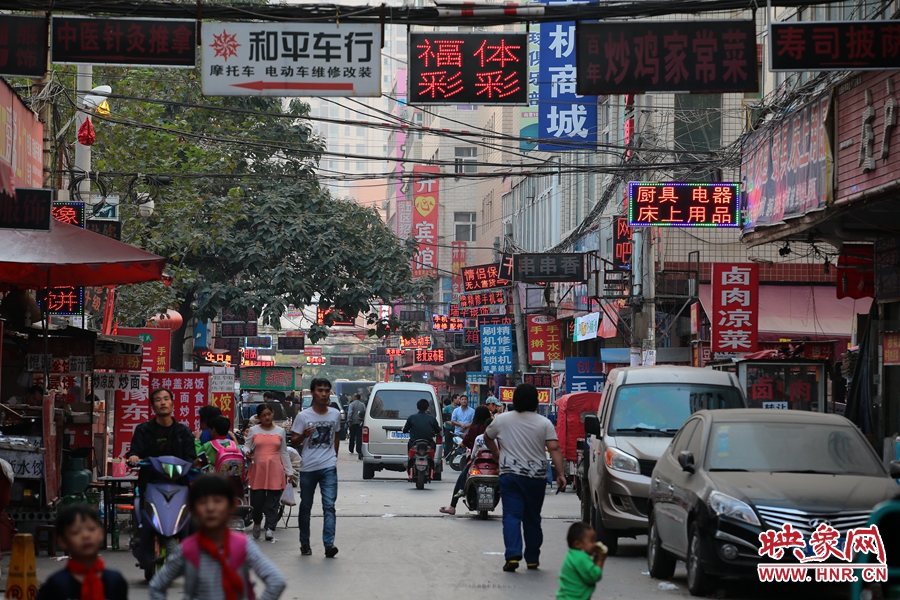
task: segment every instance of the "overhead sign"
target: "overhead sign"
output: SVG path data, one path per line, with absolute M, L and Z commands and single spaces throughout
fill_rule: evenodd
M 107 373 L 93 372 L 91 382 L 91 388 L 93 392 L 102 391 L 119 391 L 140 390 L 142 373 Z
M 305 350 L 305 336 L 292 336 L 282 337 L 278 336 L 278 350 Z
M 600 358 L 570 357 L 566 359 L 566 373 L 565 382 L 567 394 L 582 392 L 593 392 L 602 393 L 605 380 L 605 375 L 603 372 L 603 365 Z
M 257 336 L 253 337 L 247 337 L 244 344 L 245 348 L 261 348 L 265 349 L 272 348 L 272 336 Z
M 514 254 L 514 280 L 518 282 L 536 283 L 553 282 L 569 282 L 580 283 L 586 281 L 585 255 L 581 253 L 561 253 L 557 254 Z
M 563 358 L 560 325 L 557 317 L 548 315 L 528 315 L 527 320 L 527 329 L 529 363 L 533 365 L 548 364 L 554 360 L 559 360 Z
M 219 335 L 223 338 L 246 337 L 253 337 L 258 335 L 258 326 L 256 322 L 223 322 L 220 326 L 219 331 L 220 331 Z
M 53 202 L 52 215 L 55 220 L 81 228 L 85 227 L 85 202 Z
M 578 342 L 585 341 L 597 338 L 598 333 L 602 316 L 601 312 L 594 312 L 575 318 L 574 322 L 573 341 Z
M 241 367 L 241 388 L 247 390 L 294 391 L 299 382 L 295 380 L 296 374 L 296 370 L 292 367 Z
M 896 70 L 900 59 L 900 21 L 814 21 L 810 22 L 770 22 L 769 42 L 770 46 L 771 71 L 837 71 Z
M 613 217 L 613 238 L 614 250 L 612 260 L 613 268 L 619 270 L 631 270 L 631 257 L 633 248 L 632 241 L 633 230 L 629 223 L 628 215 L 617 215 Z
M 463 318 L 455 317 L 450 317 L 447 315 L 432 315 L 432 331 L 439 331 L 451 332 L 462 331 L 464 328 L 465 322 Z
M 4 14 L 3 23 L 0 27 L 0 75 L 10 77 L 21 77 L 42 78 L 46 72 L 48 44 L 47 37 L 47 26 L 45 17 L 19 16 Z
M 258 321 L 258 316 L 256 310 L 252 309 L 244 310 L 244 311 L 229 309 L 222 309 L 222 322 L 241 322 Z
M 541 373 L 523 373 L 523 383 L 531 384 L 538 388 L 548 388 L 553 387 L 553 374 L 545 372 Z
M 355 322 L 352 318 L 348 317 L 344 312 L 332 307 L 324 309 L 320 307 L 317 307 L 317 325 L 326 325 L 326 317 L 329 317 L 333 315 L 334 320 L 330 326 L 354 326 Z
M 401 321 L 415 321 L 422 322 L 426 321 L 426 311 L 422 310 L 401 310 L 399 315 Z
M 711 352 L 734 353 L 752 352 L 758 348 L 758 335 L 759 265 L 750 263 L 728 264 L 714 262 L 712 272 L 712 312 L 709 316 L 712 325 L 711 342 Z
M 293 23 L 235 22 L 221 23 L 205 21 L 201 28 L 203 46 L 201 52 L 203 94 L 209 96 L 338 96 L 373 97 L 381 95 L 381 61 L 382 29 L 378 24 L 326 23 Z
M 461 33 L 425 32 L 409 34 L 409 104 L 489 104 L 526 105 L 528 100 L 527 47 L 527 33 Z
M 197 45 L 196 20 L 90 17 L 53 15 L 51 23 L 51 62 L 58 64 L 86 64 L 120 66 L 179 67 L 191 68 L 196 66 Z
M 350 357 L 346 356 L 331 356 L 329 361 L 331 366 L 350 366 Z
M 495 315 L 505 315 L 508 311 L 507 305 L 486 305 L 467 307 L 463 308 L 458 304 L 454 303 L 449 305 L 449 316 L 459 318 L 475 318 L 480 316 Z
M 433 342 L 431 335 L 419 335 L 419 336 L 408 338 L 401 337 L 400 344 L 400 348 L 403 350 L 409 349 L 413 350 L 418 349 L 431 349 Z
M 465 293 L 459 295 L 459 307 L 466 308 L 490 305 L 501 305 L 505 306 L 507 304 L 506 293 L 502 290 L 487 292 Z
M 483 290 L 500 287 L 505 287 L 510 285 L 510 281 L 499 277 L 499 273 L 500 265 L 495 263 L 462 268 L 462 273 L 464 288 L 466 292 Z
M 49 231 L 54 190 L 47 189 L 16 188 L 14 197 L 0 192 L 0 229 L 26 230 Z
M 512 342 L 512 325 L 482 325 L 480 329 L 481 333 L 481 354 L 482 372 L 490 374 L 506 374 L 513 373 Z
M 826 122 L 831 102 L 830 92 L 826 92 L 806 105 L 793 111 L 783 119 L 749 134 L 742 146 L 742 166 L 741 171 L 746 197 L 747 216 L 744 225 L 746 230 L 762 225 L 771 225 L 824 207 L 832 198 L 833 150 L 829 141 L 829 126 Z
M 753 20 L 689 21 L 657 21 L 636 20 L 626 21 L 580 22 L 577 27 L 577 85 L 579 94 L 624 94 L 654 92 L 684 92 L 703 93 L 726 92 L 755 92 L 758 88 L 756 30 Z
M 629 225 L 634 226 L 717 227 L 740 227 L 740 183 L 656 183 L 630 182 L 628 192 Z
M 445 361 L 445 349 L 432 349 L 428 350 L 415 350 L 415 359 L 417 363 L 432 364 L 443 364 Z
M 413 278 L 426 277 L 433 277 L 437 276 L 438 246 L 437 248 L 439 221 L 440 180 L 430 175 L 440 173 L 440 167 L 417 165 L 413 168 L 414 178 L 413 185 L 413 210 L 412 235 L 418 245 L 412 260 L 412 274 Z

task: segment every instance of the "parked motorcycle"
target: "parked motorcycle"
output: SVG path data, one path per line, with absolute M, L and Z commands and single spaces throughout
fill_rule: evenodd
M 489 450 L 483 449 L 475 454 L 468 467 L 468 475 L 463 492 L 463 499 L 465 504 L 470 511 L 477 511 L 479 518 L 486 519 L 489 513 L 497 507 L 500 501 L 499 476 L 499 465 Z
M 425 484 L 433 480 L 435 449 L 432 445 L 429 440 L 420 439 L 413 442 L 408 452 L 408 479 L 410 482 L 415 481 L 417 490 L 424 489 Z
M 468 449 L 462 445 L 462 437 L 458 436 L 454 436 L 454 449 L 447 457 L 448 464 L 454 471 L 461 471 L 465 466 L 467 462 L 467 457 Z

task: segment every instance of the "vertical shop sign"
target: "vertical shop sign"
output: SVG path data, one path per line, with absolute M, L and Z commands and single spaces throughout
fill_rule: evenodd
M 562 359 L 561 334 L 559 322 L 556 317 L 545 315 L 530 315 L 528 319 L 528 343 L 529 363 L 533 365 L 548 364 L 552 361 Z
M 413 170 L 414 174 L 414 181 L 412 234 L 418 245 L 417 251 L 413 258 L 412 273 L 413 277 L 434 277 L 437 273 L 437 253 L 439 202 L 439 180 L 428 175 L 440 173 L 440 167 L 434 166 L 415 166 Z
M 161 388 L 171 390 L 174 396 L 174 402 L 173 417 L 187 426 L 193 431 L 199 430 L 200 421 L 198 409 L 210 403 L 209 388 L 209 373 L 192 373 L 168 372 L 166 373 L 151 373 L 149 384 L 151 390 Z
M 528 107 L 521 110 L 520 118 L 520 139 L 519 148 L 523 153 L 535 149 L 539 136 L 539 100 L 540 96 L 539 85 L 540 63 L 540 35 L 539 28 L 535 27 L 528 34 Z
M 231 374 L 211 374 L 209 377 L 209 382 L 210 404 L 220 409 L 224 416 L 228 417 L 234 425 L 235 419 L 235 408 L 234 404 L 235 382 L 235 377 Z
M 626 215 L 617 215 L 613 217 L 613 224 L 614 230 L 613 234 L 614 252 L 612 259 L 613 268 L 619 270 L 631 270 L 632 240 L 633 230 Z
M 479 328 L 481 333 L 482 363 L 482 372 L 490 374 L 507 374 L 513 372 L 512 346 L 512 325 L 483 325 Z
M 464 293 L 464 285 L 462 275 L 462 269 L 466 267 L 466 262 L 467 258 L 466 253 L 467 250 L 465 241 L 452 241 L 452 262 L 451 266 L 452 276 L 452 294 L 455 296 Z
M 729 353 L 741 353 L 755 351 L 758 346 L 758 300 L 759 292 L 758 277 L 758 265 L 744 263 L 736 264 L 714 263 L 712 275 L 712 313 L 709 317 L 712 324 L 711 345 L 712 352 Z

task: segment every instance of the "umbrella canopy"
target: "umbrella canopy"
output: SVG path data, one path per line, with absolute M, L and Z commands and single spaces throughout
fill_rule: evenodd
M 31 289 L 66 286 L 96 286 L 128 284 L 160 280 L 166 262 L 164 258 L 102 235 L 54 220 L 49 231 L 24 231 L 0 230 L 0 285 Z

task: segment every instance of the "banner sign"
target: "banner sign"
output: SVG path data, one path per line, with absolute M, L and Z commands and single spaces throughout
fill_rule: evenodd
M 628 194 L 629 225 L 634 226 L 703 227 L 740 227 L 740 183 L 657 183 L 629 182 Z
M 630 262 L 633 248 L 632 241 L 633 230 L 629 223 L 629 218 L 625 215 L 617 215 L 613 217 L 613 226 L 614 230 L 613 234 L 614 252 L 612 259 L 613 268 L 617 270 L 630 270 L 631 266 Z
M 709 316 L 712 325 L 711 342 L 711 352 L 731 353 L 756 351 L 758 347 L 758 335 L 759 265 L 746 263 L 732 264 L 714 263 L 712 273 L 712 312 Z
M 436 364 L 443 364 L 445 361 L 445 349 L 432 349 L 428 350 L 415 350 L 415 360 L 417 363 Z
M 15 197 L 0 192 L 0 229 L 26 230 L 49 231 L 54 190 L 47 189 L 15 188 Z
M 495 263 L 462 268 L 464 291 L 468 292 L 507 286 L 510 285 L 510 281 L 499 277 L 499 273 L 500 265 Z
M 533 365 L 548 364 L 554 360 L 559 360 L 563 358 L 562 351 L 560 323 L 555 316 L 543 315 L 529 315 L 527 319 L 528 353 L 529 363 Z
M 569 282 L 580 283 L 586 281 L 585 255 L 581 253 L 566 253 L 562 254 L 514 254 L 514 280 L 518 282 L 534 283 L 557 282 Z
M 27 106 L 4 80 L 0 80 L 0 132 L 3 132 L 3 143 L 0 143 L 0 162 L 11 168 L 12 176 L 11 184 L 15 188 L 41 188 L 43 184 L 43 125 L 36 114 Z M 0 172 L 5 171 L 4 166 L 0 164 Z
M 758 88 L 756 28 L 753 20 L 691 21 L 635 21 L 580 22 L 577 27 L 577 85 L 579 94 L 634 94 L 652 92 L 690 92 L 694 93 L 755 92 Z
M 456 295 L 461 294 L 464 290 L 462 275 L 462 269 L 465 268 L 467 259 L 467 249 L 465 241 L 454 241 L 451 243 L 452 247 L 451 267 L 452 277 L 452 285 L 451 294 Z
M 437 248 L 439 221 L 439 195 L 440 181 L 428 175 L 440 173 L 440 167 L 415 165 L 413 169 L 414 179 L 412 235 L 417 243 L 417 249 L 412 261 L 412 277 L 437 277 Z
M 90 17 L 53 15 L 51 23 L 51 61 L 55 64 L 86 64 L 116 66 L 176 67 L 192 68 L 196 66 L 197 45 L 196 20 Z
M 564 143 L 538 142 L 537 150 L 552 152 L 580 150 L 592 150 L 596 148 L 598 131 L 597 120 L 597 96 L 580 96 L 576 91 L 576 25 L 574 21 L 543 23 L 539 25 L 538 106 L 538 117 L 539 137 L 543 139 L 564 141 Z M 548 4 L 567 4 L 569 0 L 548 0 Z
M 432 315 L 432 330 L 437 331 L 454 332 L 463 330 L 465 323 L 464 319 L 457 317 L 450 317 L 447 315 Z
M 431 335 L 419 335 L 419 336 L 408 338 L 401 337 L 400 342 L 400 348 L 404 350 L 408 349 L 412 350 L 423 349 L 431 349 L 433 342 Z
M 143 345 L 143 361 L 141 367 L 144 371 L 161 372 L 168 372 L 170 367 L 171 330 L 160 328 L 125 328 L 119 327 L 118 335 L 141 338 Z
M 825 121 L 829 115 L 830 93 L 825 93 L 806 105 L 794 111 L 775 124 L 750 133 L 743 143 L 741 171 L 746 199 L 747 216 L 743 228 L 750 230 L 761 225 L 771 225 L 825 207 L 832 199 L 832 180 L 833 156 Z
M 45 17 L 15 16 L 4 13 L 3 22 L 0 26 L 0 75 L 8 77 L 21 77 L 42 78 L 46 72 L 48 47 L 47 34 L 47 26 Z
M 95 392 L 100 391 L 140 391 L 142 387 L 141 382 L 142 373 L 106 373 L 94 372 L 92 376 L 91 390 Z
M 284 337 L 278 336 L 278 348 L 280 351 L 287 350 L 305 350 L 305 336 L 290 336 Z
M 258 324 L 255 322 L 222 322 L 219 328 L 219 336 L 223 338 L 230 338 L 253 337 L 257 336 L 258 332 Z
M 573 341 L 578 342 L 589 340 L 597 338 L 598 333 L 602 316 L 601 312 L 595 312 L 575 318 L 574 324 Z
M 202 77 L 202 91 L 205 96 L 338 96 L 373 97 L 381 95 L 381 63 L 382 29 L 378 24 L 290 23 L 234 22 L 221 23 L 205 21 L 201 28 L 203 45 L 201 51 Z
M 528 100 L 528 88 L 527 33 L 466 33 L 416 32 L 409 34 L 409 104 L 498 105 L 526 105 Z
M 769 37 L 770 43 L 771 71 L 839 71 L 896 70 L 900 61 L 900 21 L 825 21 L 803 22 L 771 22 Z
M 566 360 L 566 375 L 565 379 L 566 389 L 566 394 L 581 392 L 593 392 L 602 393 L 605 380 L 605 375 L 603 372 L 603 365 L 600 358 L 568 357 Z
M 481 352 L 482 372 L 490 374 L 496 374 L 501 373 L 506 374 L 513 373 L 512 340 L 512 325 L 482 325 L 480 329 L 481 335 Z

